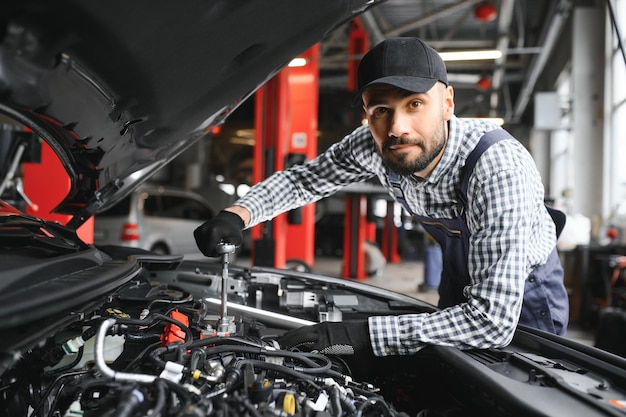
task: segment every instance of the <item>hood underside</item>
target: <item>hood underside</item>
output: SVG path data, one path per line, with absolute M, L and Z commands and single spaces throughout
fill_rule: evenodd
M 377 2 L 364 0 L 327 0 L 319 1 L 267 0 L 223 1 L 189 0 L 178 2 L 167 0 L 60 1 L 22 0 L 5 3 L 0 21 L 0 112 L 33 130 L 55 150 L 70 176 L 71 190 L 54 212 L 73 215 L 70 225 L 76 227 L 92 215 L 113 205 L 159 169 L 224 120 L 233 109 L 294 57 L 322 39 L 332 30 Z

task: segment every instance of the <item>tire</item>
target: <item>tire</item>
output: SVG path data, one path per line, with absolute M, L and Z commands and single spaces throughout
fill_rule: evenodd
M 288 259 L 286 262 L 286 268 L 289 269 L 301 272 L 312 272 L 312 267 L 305 262 L 301 260 L 297 259 Z
M 150 250 L 152 252 L 156 254 L 163 255 L 171 254 L 170 253 L 169 248 L 163 243 L 155 243 Z

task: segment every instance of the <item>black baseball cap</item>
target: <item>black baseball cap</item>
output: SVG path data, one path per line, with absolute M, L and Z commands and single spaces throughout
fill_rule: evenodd
M 389 84 L 412 92 L 421 93 L 428 91 L 439 81 L 448 86 L 446 67 L 439 54 L 432 48 L 416 37 L 395 37 L 384 40 L 369 51 L 361 60 L 358 70 L 358 93 L 355 101 L 360 102 L 363 91 L 369 86 L 375 84 Z

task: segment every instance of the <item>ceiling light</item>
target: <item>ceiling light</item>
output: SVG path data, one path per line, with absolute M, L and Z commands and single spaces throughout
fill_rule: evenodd
M 448 72 L 448 82 L 453 85 L 463 84 L 467 84 L 474 85 L 480 80 L 481 76 L 480 74 L 458 73 Z
M 488 121 L 498 125 L 501 126 L 505 123 L 503 118 L 493 117 L 474 117 L 472 118 L 460 118 L 463 120 L 479 120 Z
M 297 58 L 292 59 L 288 65 L 290 67 L 302 67 L 306 65 L 307 64 L 307 60 L 304 58 L 299 57 Z
M 477 50 L 473 51 L 467 51 L 445 52 L 441 52 L 439 53 L 441 57 L 444 61 L 456 61 L 479 60 L 483 60 L 498 59 L 502 57 L 502 52 L 498 50 Z

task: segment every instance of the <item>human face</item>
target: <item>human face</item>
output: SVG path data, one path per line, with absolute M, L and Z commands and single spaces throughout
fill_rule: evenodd
M 385 166 L 400 175 L 415 175 L 425 178 L 430 174 L 441 158 L 446 145 L 448 132 L 447 123 L 454 111 L 453 89 L 438 82 L 426 93 L 413 93 L 387 84 L 379 84 L 368 87 L 362 95 L 364 106 L 370 129 Z

